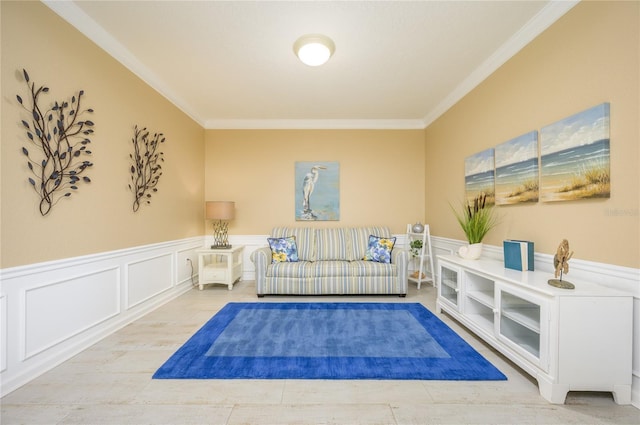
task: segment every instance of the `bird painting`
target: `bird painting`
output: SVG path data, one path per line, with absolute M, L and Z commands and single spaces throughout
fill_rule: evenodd
M 317 221 L 338 220 L 339 212 L 339 192 L 338 188 L 339 170 L 337 162 L 296 162 L 296 220 L 311 221 Z
M 305 175 L 303 185 L 303 214 L 308 214 L 314 219 L 318 218 L 314 215 L 310 205 L 311 195 L 313 193 L 315 185 L 318 180 L 319 176 L 319 170 L 326 170 L 327 168 L 320 165 L 316 165 L 311 168 L 310 172 Z

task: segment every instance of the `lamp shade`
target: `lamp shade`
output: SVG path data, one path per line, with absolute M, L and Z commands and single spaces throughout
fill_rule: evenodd
M 206 201 L 206 219 L 225 220 L 232 220 L 235 216 L 235 203 L 232 201 Z
M 295 42 L 293 48 L 295 53 L 302 62 L 310 66 L 318 66 L 324 64 L 333 54 L 336 46 L 330 38 L 321 34 L 309 34 L 301 37 Z

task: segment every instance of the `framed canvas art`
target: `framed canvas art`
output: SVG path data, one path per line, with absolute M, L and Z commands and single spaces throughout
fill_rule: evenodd
M 492 148 L 465 158 L 465 196 L 467 202 L 472 202 L 474 198 L 482 194 L 486 194 L 486 201 L 487 205 L 491 205 L 495 203 L 495 181 L 494 158 L 494 149 Z
M 338 162 L 329 162 L 315 161 L 313 162 L 295 162 L 295 216 L 297 221 L 338 221 L 340 216 L 340 202 L 339 183 L 340 171 Z
M 542 128 L 540 133 L 541 177 L 541 200 L 548 202 L 610 197 L 610 147 L 609 124 L 610 120 L 609 103 L 603 103 L 574 115 Z
M 539 197 L 539 175 L 538 152 L 538 131 L 532 131 L 499 145 L 495 149 L 495 205 L 505 205 L 528 202 L 537 202 Z

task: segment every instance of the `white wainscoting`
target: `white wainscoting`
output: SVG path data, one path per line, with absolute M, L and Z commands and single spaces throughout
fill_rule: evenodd
M 5 343 L 7 340 L 7 298 L 4 294 L 0 294 L 0 374 L 6 370 L 7 348 L 7 344 Z
M 0 395 L 4 396 L 131 322 L 192 288 L 193 269 L 197 271 L 197 257 L 195 250 L 204 246 L 204 237 L 191 238 L 80 257 L 0 270 Z
M 575 258 L 570 260 L 570 269 L 566 279 L 578 285 L 580 280 L 583 279 L 627 292 L 634 296 L 633 362 L 632 391 L 632 403 L 635 407 L 640 408 L 640 270 L 631 268 L 587 261 Z M 437 256 L 455 254 L 460 247 L 467 244 L 463 241 L 431 236 L 436 273 L 438 269 L 437 262 Z M 553 255 L 539 253 L 535 253 L 534 259 L 535 269 L 549 272 L 551 279 L 554 273 Z M 503 250 L 501 246 L 484 245 L 482 257 L 503 260 Z M 397 234 L 396 245 L 407 249 L 406 234 Z
M 195 251 L 201 247 L 211 245 L 213 238 L 208 236 L 198 237 L 81 257 L 0 270 L 0 397 L 5 395 L 126 325 L 185 292 L 197 281 L 198 257 Z M 640 324 L 640 270 L 580 260 L 571 259 L 569 276 L 576 284 L 582 278 L 630 292 L 634 295 L 634 324 Z M 243 257 L 243 281 L 255 281 L 255 272 L 250 257 L 255 249 L 267 246 L 266 235 L 229 235 L 230 244 L 245 246 Z M 634 326 L 632 403 L 640 409 L 640 325 Z M 455 253 L 465 242 L 432 236 L 434 256 Z M 552 255 L 535 253 L 535 268 L 553 273 Z M 482 256 L 502 260 L 502 247 L 486 245 Z M 396 246 L 406 248 L 406 234 L 398 234 Z

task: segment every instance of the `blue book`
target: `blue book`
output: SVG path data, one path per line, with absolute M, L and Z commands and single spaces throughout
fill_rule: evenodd
M 503 240 L 504 262 L 506 268 L 522 271 L 534 271 L 534 246 L 533 242 L 520 240 Z

